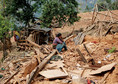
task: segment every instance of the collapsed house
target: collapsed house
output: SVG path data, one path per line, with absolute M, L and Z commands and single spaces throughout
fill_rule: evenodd
M 36 43 L 40 45 L 43 44 L 48 44 L 49 42 L 50 40 L 51 42 L 51 28 L 41 28 L 40 25 L 37 25 L 33 27 L 28 29 L 28 35 L 32 34 L 32 40 Z

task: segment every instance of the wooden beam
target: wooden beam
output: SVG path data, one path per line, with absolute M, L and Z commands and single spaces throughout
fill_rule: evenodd
M 107 31 L 104 36 L 105 36 L 109 33 L 113 26 L 111 26 Z
M 33 42 L 29 40 L 27 40 L 30 44 L 36 47 L 40 48 L 40 46 L 34 42 Z
M 95 66 L 95 62 L 93 58 L 89 52 L 85 44 L 83 44 L 85 49 L 90 57 L 92 57 L 93 66 L 94 64 Z
M 18 74 L 19 70 L 17 71 L 8 78 L 7 81 L 4 82 L 4 84 L 8 84 L 9 81 L 17 74 Z
M 81 57 L 84 63 L 87 63 L 87 61 L 79 49 L 80 48 L 76 49 L 76 50 Z
M 74 36 L 75 35 L 72 35 L 64 39 L 64 43 L 65 42 Z
M 56 54 L 56 50 L 54 50 L 51 54 L 40 63 L 30 74 L 30 76 L 27 80 L 26 84 L 31 84 L 31 82 L 33 79 L 34 78 L 38 75 L 38 72 L 42 70 L 45 66 L 52 56 Z
M 93 24 L 94 17 L 95 11 L 95 5 L 94 8 L 94 12 L 93 10 L 92 20 L 91 24 Z

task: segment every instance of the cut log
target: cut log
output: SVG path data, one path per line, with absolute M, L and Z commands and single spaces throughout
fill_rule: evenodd
M 76 49 L 77 53 L 78 52 L 82 59 L 84 63 L 87 63 L 87 61 L 79 49 Z
M 51 54 L 40 63 L 31 73 L 29 78 L 27 80 L 26 84 L 31 84 L 32 79 L 38 75 L 38 72 L 42 70 L 45 66 L 52 56 L 56 54 L 56 50 L 54 50 Z

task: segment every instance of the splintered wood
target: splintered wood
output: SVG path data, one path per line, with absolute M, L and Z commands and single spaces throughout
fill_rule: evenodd
M 29 75 L 32 71 L 32 70 L 36 69 L 35 68 L 38 64 L 38 62 L 36 58 L 33 58 L 30 62 L 25 65 L 23 71 L 23 77 L 26 77 L 28 73 Z
M 38 74 L 38 72 L 42 70 L 46 64 L 50 59 L 56 52 L 56 50 L 54 50 L 51 54 L 40 63 L 31 73 L 29 78 L 27 79 L 27 83 L 25 84 L 31 84 L 31 82 L 35 76 L 36 77 Z

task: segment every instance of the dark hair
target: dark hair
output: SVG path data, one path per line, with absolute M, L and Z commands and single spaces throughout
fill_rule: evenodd
M 59 33 L 55 36 L 58 37 L 62 35 L 63 34 Z

